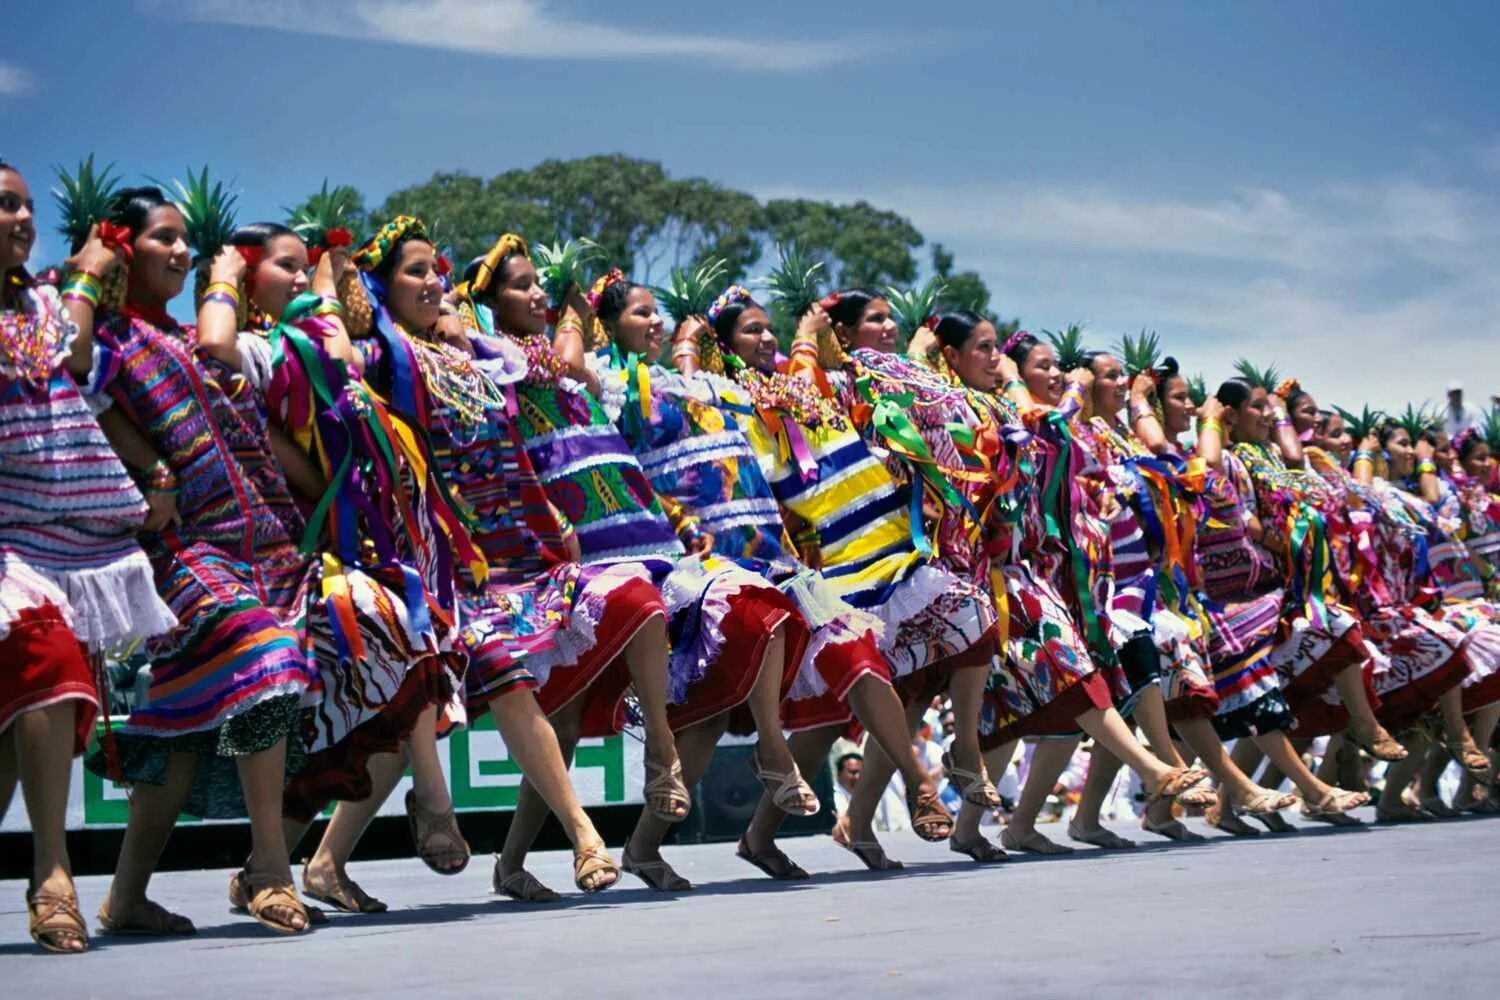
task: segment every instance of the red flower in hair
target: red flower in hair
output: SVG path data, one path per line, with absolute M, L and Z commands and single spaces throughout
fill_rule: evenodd
M 312 246 L 308 248 L 308 257 L 310 266 L 315 268 L 318 264 L 323 254 L 323 248 L 318 246 Z
M 451 273 L 452 269 L 451 261 L 444 255 L 437 255 L 435 268 L 439 276 L 446 277 Z
M 103 245 L 111 249 L 120 249 L 128 261 L 133 255 L 132 239 L 133 235 L 132 230 L 127 226 L 119 225 L 106 220 L 98 223 L 98 236 Z
M 325 247 L 330 248 L 351 246 L 353 241 L 353 234 L 348 228 L 337 227 L 327 231 L 323 242 Z
M 264 248 L 256 246 L 235 246 L 234 248 L 240 255 L 249 269 L 254 270 L 264 258 Z
M 841 295 L 837 292 L 833 292 L 819 300 L 819 305 L 826 310 L 830 310 L 836 306 L 841 300 Z
M 936 314 L 928 316 L 924 321 L 922 325 L 930 331 L 935 331 L 940 322 L 940 317 Z

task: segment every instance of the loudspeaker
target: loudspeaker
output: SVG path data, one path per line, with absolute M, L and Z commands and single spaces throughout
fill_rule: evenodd
M 717 749 L 708 770 L 695 789 L 693 810 L 689 820 L 675 828 L 679 843 L 700 843 L 738 840 L 748 825 L 763 791 L 751 765 L 753 745 L 721 745 Z M 820 812 L 812 817 L 786 817 L 780 831 L 787 836 L 823 834 L 830 833 L 834 822 L 833 776 L 826 762 L 815 775 L 804 775 L 818 796 L 822 805 Z

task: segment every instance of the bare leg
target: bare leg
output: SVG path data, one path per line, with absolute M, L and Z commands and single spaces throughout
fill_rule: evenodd
M 1370 704 L 1360 664 L 1345 667 L 1335 676 L 1334 683 L 1342 702 L 1350 717 L 1350 728 L 1360 741 L 1369 744 L 1389 735 L 1379 723 Z
M 71 772 L 76 705 L 70 700 L 22 713 L 13 723 L 15 754 L 33 842 L 32 888 L 66 894 L 72 890 L 71 871 L 66 842 L 66 812 Z M 83 948 L 82 943 L 66 937 L 62 946 Z M 6 742 L 10 742 L 11 734 L 5 734 Z
M 117 920 L 125 920 L 145 900 L 148 884 L 172 831 L 192 785 L 197 763 L 193 754 L 175 753 L 169 757 L 164 784 L 158 786 L 144 783 L 136 784 L 132 791 L 128 822 L 106 904 L 109 913 Z
M 0 734 L 0 820 L 4 819 L 14 795 L 19 779 L 16 739 L 17 727 L 13 724 L 10 729 Z
M 1082 729 L 1110 751 L 1121 761 L 1139 774 L 1148 790 L 1154 791 L 1173 769 L 1148 751 L 1139 742 L 1116 710 L 1111 707 L 1105 710 L 1092 709 L 1077 718 L 1077 722 Z
M 952 840 L 961 844 L 970 844 L 980 837 L 980 825 L 986 810 L 981 807 L 968 802 L 963 802 L 956 818 Z M 1004 775 L 1019 744 L 1019 740 L 1013 740 L 999 746 L 984 754 L 984 760 L 987 771 L 992 777 Z
M 247 870 L 255 875 L 269 878 L 280 884 L 293 884 L 288 853 L 283 833 L 281 808 L 286 769 L 286 742 L 284 738 L 272 748 L 235 759 L 251 825 L 252 845 Z M 307 915 L 289 907 L 272 907 L 267 915 L 277 923 L 300 930 L 307 928 Z
M 770 770 L 784 773 L 791 771 L 795 764 L 792 752 L 782 729 L 780 711 L 782 682 L 784 675 L 786 654 L 785 627 L 780 625 L 773 634 L 763 654 L 760 672 L 747 700 L 747 705 L 754 720 L 758 739 L 756 753 L 761 765 Z M 697 780 L 685 778 L 685 783 L 691 789 Z M 685 753 L 679 745 L 684 733 L 678 735 L 679 753 Z M 720 736 L 727 721 L 727 715 L 719 729 Z M 686 777 L 687 766 L 684 760 L 684 773 Z
M 1122 763 L 1103 746 L 1095 744 L 1090 756 L 1089 767 L 1077 809 L 1069 825 L 1069 833 L 1085 835 L 1102 832 L 1100 812 Z
M 444 813 L 452 809 L 452 801 L 437 745 L 437 708 L 432 708 L 423 713 L 409 735 L 407 745 L 415 795 L 418 803 L 431 812 Z
M 370 757 L 367 766 L 372 781 L 372 794 L 363 800 L 338 802 L 332 817 L 307 867 L 310 880 L 322 882 L 335 875 L 342 875 L 354 849 L 371 821 L 399 783 L 408 767 L 405 744 L 400 754 L 375 754 Z
M 1477 745 L 1483 750 L 1488 751 L 1497 723 L 1500 719 L 1500 702 L 1481 709 L 1469 717 L 1469 728 Z M 1467 808 L 1476 801 L 1476 791 L 1477 783 L 1466 769 L 1462 775 L 1454 803 L 1461 808 Z M 1495 754 L 1489 753 L 1493 763 Z
M 1037 818 L 1079 743 L 1078 736 L 1065 739 L 1051 739 L 1038 742 L 1032 754 L 1029 771 L 1016 807 L 1007 821 L 1002 842 L 1007 847 L 1016 846 L 1033 837 Z M 1062 853 L 1071 850 L 1054 844 Z
M 962 668 L 954 671 L 948 687 L 954 713 L 954 736 L 950 751 L 953 763 L 956 767 L 978 773 L 980 769 L 981 755 L 978 731 L 982 705 L 989 672 L 983 668 Z
M 711 762 L 719 740 L 729 723 L 728 712 L 688 728 L 676 734 L 676 743 L 683 766 L 683 782 L 691 789 L 700 781 Z M 661 861 L 660 848 L 672 825 L 643 808 L 624 852 L 635 862 Z
M 1242 738 L 1236 740 L 1230 754 L 1232 763 L 1245 774 L 1254 780 L 1256 775 L 1267 761 L 1266 756 L 1253 738 Z
M 1385 782 L 1376 809 L 1377 819 L 1391 819 L 1410 816 L 1416 811 L 1402 801 L 1404 792 L 1418 776 L 1429 745 L 1428 739 L 1415 731 L 1404 744 L 1409 752 L 1406 758 L 1388 764 L 1385 774 Z
M 799 770 L 805 775 L 816 775 L 823 766 L 829 750 L 844 730 L 842 724 L 794 733 L 789 740 L 789 746 Z M 763 792 L 744 835 L 745 843 L 752 853 L 759 854 L 773 849 L 776 834 L 787 814 L 774 806 L 768 793 Z M 880 684 L 888 693 L 892 691 L 888 685 Z
M 911 751 L 911 736 L 920 717 L 920 710 L 913 718 L 912 710 L 905 707 L 891 686 L 872 676 L 866 676 L 856 683 L 849 693 L 848 700 L 857 718 L 869 734 L 871 742 L 882 751 L 888 763 L 893 760 L 908 789 L 930 787 L 930 780 Z M 955 712 L 955 728 L 961 728 Z M 868 753 L 865 768 L 869 768 Z
M 1256 744 L 1266 756 L 1268 760 L 1296 786 L 1306 801 L 1314 803 L 1322 801 L 1335 788 L 1321 780 L 1308 768 L 1283 732 L 1278 731 L 1253 737 Z
M 677 758 L 676 747 L 667 712 L 667 670 L 669 647 L 665 618 L 658 615 L 648 620 L 634 636 L 623 653 L 643 715 L 647 755 L 668 768 Z
M 1218 781 L 1220 792 L 1234 802 L 1243 803 L 1258 795 L 1263 789 L 1236 765 L 1208 719 L 1197 718 L 1177 722 L 1176 727 L 1192 750 Z M 1240 741 L 1250 745 L 1250 740 Z
M 865 751 L 862 772 L 851 795 L 847 815 L 847 827 L 852 841 L 875 841 L 873 821 L 881 799 L 900 764 L 910 760 L 914 767 L 916 763 L 910 741 L 910 734 L 915 731 L 926 706 L 918 701 L 905 708 L 907 738 L 901 749 L 890 752 L 873 740 L 868 742 Z
M 1184 767 L 1184 761 L 1178 753 L 1172 735 L 1171 726 L 1168 721 L 1163 693 L 1158 685 L 1152 684 L 1141 695 L 1132 711 L 1131 721 L 1140 727 L 1152 752 L 1170 768 Z
M 526 856 L 545 823 L 550 810 L 546 802 L 528 779 L 523 776 L 518 788 L 517 805 L 498 860 L 498 870 L 502 879 L 523 869 Z M 550 720 L 556 735 L 560 756 L 565 765 L 570 766 L 580 735 L 583 707 L 582 698 L 575 698 L 573 702 L 559 710 Z
M 602 839 L 578 799 L 555 731 L 541 711 L 531 691 L 523 689 L 500 697 L 490 703 L 490 709 L 507 750 L 520 767 L 526 781 L 560 822 L 570 842 L 578 849 L 602 845 Z

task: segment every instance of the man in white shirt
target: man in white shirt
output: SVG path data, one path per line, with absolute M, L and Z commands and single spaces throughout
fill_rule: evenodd
M 1466 406 L 1463 401 L 1463 387 L 1460 381 L 1451 381 L 1447 388 L 1447 404 L 1443 411 L 1443 420 L 1444 428 L 1450 439 L 1466 428 L 1475 425 L 1479 418 L 1472 408 Z

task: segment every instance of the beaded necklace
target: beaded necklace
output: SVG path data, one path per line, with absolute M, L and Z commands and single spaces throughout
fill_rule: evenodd
M 37 299 L 38 307 L 35 312 L 22 308 L 0 312 L 0 368 L 13 369 L 20 380 L 40 384 L 49 380 L 53 366 L 52 360 L 55 348 L 60 340 L 57 318 Z
M 815 383 L 809 380 L 779 373 L 768 375 L 745 365 L 737 356 L 726 355 L 727 367 L 734 379 L 749 395 L 751 404 L 759 411 L 782 410 L 797 423 L 810 428 L 825 425 L 840 431 L 847 429 L 848 425 L 838 407 L 821 393 Z
M 504 393 L 479 370 L 467 354 L 446 344 L 428 342 L 409 335 L 407 339 L 429 395 L 440 404 L 449 409 L 458 422 L 471 428 L 484 422 L 489 411 L 506 409 L 507 403 Z

